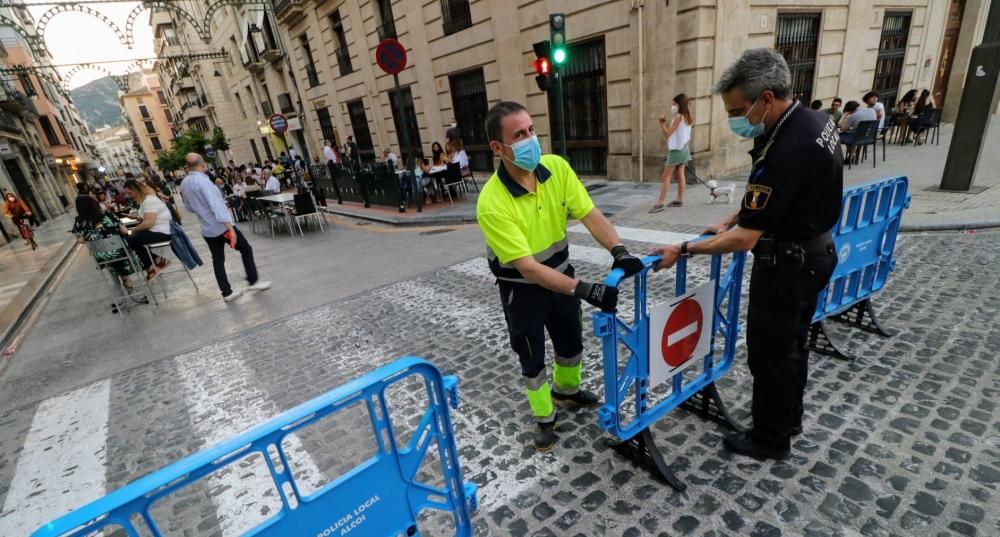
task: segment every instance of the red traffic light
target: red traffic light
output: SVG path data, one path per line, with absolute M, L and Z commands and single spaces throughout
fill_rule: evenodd
M 548 58 L 544 57 L 539 57 L 534 62 L 534 69 L 537 74 L 542 76 L 550 74 L 551 70 L 551 64 Z

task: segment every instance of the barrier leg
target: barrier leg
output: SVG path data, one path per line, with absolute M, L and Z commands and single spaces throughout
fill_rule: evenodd
M 609 445 L 617 452 L 634 463 L 645 468 L 657 478 L 679 492 L 684 491 L 686 486 L 673 472 L 665 462 L 655 442 L 651 431 L 648 426 L 640 433 L 628 440 L 621 442 L 608 441 Z
M 680 408 L 684 409 L 697 414 L 703 418 L 723 425 L 737 432 L 741 432 L 745 430 L 729 413 L 722 400 L 716 385 L 713 381 L 692 396 L 680 404 Z
M 870 299 L 866 299 L 853 305 L 847 310 L 831 318 L 836 321 L 848 324 L 865 331 L 886 337 L 891 337 L 896 333 L 886 328 L 879 322 L 871 305 Z
M 854 358 L 843 353 L 830 338 L 822 321 L 817 321 L 812 324 L 809 329 L 808 341 L 806 347 L 811 351 L 830 356 L 843 360 L 852 361 Z

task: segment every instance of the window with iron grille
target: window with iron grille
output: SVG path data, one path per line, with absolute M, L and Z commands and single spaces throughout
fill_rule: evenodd
M 144 121 L 144 125 L 145 129 L 148 134 L 154 134 L 156 131 L 154 124 L 152 121 Z
M 302 34 L 299 38 L 301 47 L 303 51 L 303 59 L 305 63 L 305 67 L 309 88 L 311 88 L 319 85 L 320 83 L 309 41 L 307 34 Z
M 37 95 L 33 82 L 31 78 L 28 73 L 24 72 L 20 72 L 17 76 L 22 86 L 25 95 L 30 96 Z
M 412 155 L 423 159 L 422 147 L 411 90 L 408 86 L 399 91 L 402 109 L 399 108 L 395 91 L 390 91 L 388 95 L 390 100 L 394 125 L 401 151 L 400 155 L 405 163 L 409 163 Z M 403 148 L 403 135 L 405 131 L 405 141 L 407 145 Z
M 150 113 L 149 115 L 148 108 L 144 105 L 139 105 L 138 108 L 140 115 L 143 119 L 149 119 L 150 117 Z
M 277 96 L 277 98 L 279 109 L 283 114 L 287 113 L 291 113 L 295 112 L 295 108 L 293 103 L 291 97 L 290 93 L 282 93 Z
M 879 94 L 879 102 L 883 103 L 889 110 L 894 106 L 897 95 L 904 62 L 910 27 L 911 12 L 886 12 L 884 18 L 872 89 Z
M 444 34 L 448 35 L 472 26 L 471 12 L 468 0 L 441 0 L 441 4 Z
M 333 145 L 337 143 L 334 136 L 334 131 L 328 107 L 316 109 L 317 118 L 324 140 L 330 140 Z
M 170 109 L 164 109 L 164 113 L 167 121 L 169 123 L 173 123 L 174 121 L 173 115 Z M 245 114 L 244 117 L 245 119 Z
M 339 10 L 335 10 L 329 17 L 331 28 L 335 35 L 335 42 L 337 46 L 335 52 L 341 76 L 344 76 L 353 72 L 353 67 L 351 63 L 347 41 L 342 19 Z
M 458 127 L 461 131 L 464 148 L 470 160 L 470 168 L 476 171 L 493 171 L 493 157 L 484 125 L 485 117 L 488 111 L 488 104 L 483 70 L 480 68 L 473 71 L 455 75 L 449 77 L 454 116 Z
M 152 136 L 154 137 L 150 137 L 151 144 L 153 149 L 158 151 L 163 149 L 162 145 L 158 137 Z
M 348 112 L 355 141 L 358 146 L 360 156 L 363 161 L 370 162 L 374 160 L 374 149 L 364 105 L 363 100 L 360 99 L 347 103 Z
M 569 45 L 566 63 L 562 67 L 564 99 L 564 111 L 568 159 L 577 173 L 583 175 L 603 175 L 607 174 L 608 130 L 606 86 L 606 63 L 604 38 L 592 41 Z M 549 92 L 549 105 L 552 147 L 554 152 L 559 152 L 556 92 Z
M 786 59 L 791 75 L 793 97 L 807 104 L 811 102 L 815 77 L 820 21 L 820 13 L 780 13 L 777 18 L 776 49 Z

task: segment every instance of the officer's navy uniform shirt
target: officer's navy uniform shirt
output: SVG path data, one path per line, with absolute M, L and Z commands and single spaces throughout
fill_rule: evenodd
M 773 132 L 769 131 L 754 139 L 754 147 L 750 154 L 755 164 L 751 173 L 739 216 L 739 226 L 760 231 L 779 240 L 794 241 L 808 240 L 832 229 L 840 216 L 843 182 L 843 156 L 835 126 L 829 115 L 823 112 L 811 110 L 801 104 L 785 112 L 786 118 L 762 161 L 758 161 Z

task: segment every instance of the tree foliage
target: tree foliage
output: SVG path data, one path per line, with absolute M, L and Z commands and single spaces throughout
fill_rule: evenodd
M 226 151 L 231 147 L 222 128 L 217 126 L 212 131 L 211 145 L 218 151 Z
M 163 171 L 172 171 L 184 167 L 186 155 L 192 152 L 204 155 L 206 146 L 209 142 L 204 133 L 195 129 L 189 129 L 182 132 L 180 136 L 174 139 L 172 149 L 163 152 L 156 158 L 156 166 Z

